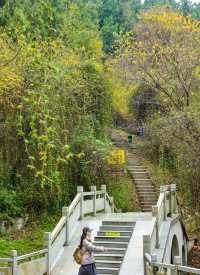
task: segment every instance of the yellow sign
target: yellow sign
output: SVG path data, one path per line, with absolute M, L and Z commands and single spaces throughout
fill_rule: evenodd
M 119 150 L 113 150 L 110 155 L 108 161 L 108 163 L 113 165 L 114 164 L 122 165 L 125 164 L 125 151 L 121 149 L 117 149 Z
M 116 232 L 110 231 L 111 232 L 107 232 L 105 233 L 106 237 L 120 237 L 121 236 L 120 232 Z

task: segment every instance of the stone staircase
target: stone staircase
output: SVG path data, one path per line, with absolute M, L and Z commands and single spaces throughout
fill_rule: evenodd
M 138 196 L 140 202 L 141 208 L 143 212 L 151 212 L 153 204 L 154 205 L 156 205 L 157 201 L 157 196 L 149 174 L 147 170 L 143 165 L 135 153 L 128 151 L 127 156 L 127 168 L 133 179 L 135 184 Z
M 100 246 L 104 246 L 109 248 L 109 250 L 104 252 L 96 253 L 95 256 L 97 271 L 98 274 L 102 274 L 106 275 L 111 274 L 115 274 L 115 275 L 119 274 L 120 269 L 130 239 L 133 233 L 135 225 L 135 222 L 103 221 L 98 232 L 96 238 L 95 236 L 94 244 Z
M 157 202 L 157 195 L 153 185 L 149 174 L 147 170 L 143 165 L 141 159 L 139 158 L 137 153 L 135 149 L 131 144 L 131 147 L 128 143 L 119 133 L 115 132 L 113 135 L 112 140 L 116 147 L 125 149 L 126 150 L 127 162 L 127 168 L 134 182 L 139 200 L 142 212 L 151 212 L 152 210 L 152 206 L 156 204 Z

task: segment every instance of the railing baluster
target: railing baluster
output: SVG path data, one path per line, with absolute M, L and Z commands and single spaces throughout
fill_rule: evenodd
M 44 234 L 45 246 L 47 248 L 48 252 L 46 258 L 46 263 L 47 275 L 50 275 L 51 273 L 51 264 L 52 264 L 51 260 L 52 256 L 51 241 L 51 233 L 49 232 L 47 232 Z
M 159 214 L 158 210 L 158 206 L 152 206 L 152 216 L 156 218 L 156 226 L 155 224 L 156 228 L 156 248 L 159 248 L 159 229 L 160 227 L 159 222 L 159 218 L 158 214 Z
M 80 219 L 81 221 L 84 217 L 84 213 L 83 204 L 84 203 L 83 198 L 83 186 L 78 186 L 77 189 L 77 193 L 81 195 L 80 200 Z
M 96 186 L 92 185 L 94 186 L 91 186 L 91 190 L 93 193 L 93 215 L 96 216 Z
M 69 245 L 69 231 L 70 233 L 69 222 L 70 217 L 69 214 L 70 214 L 69 211 L 69 207 L 63 207 L 62 210 L 62 215 L 66 217 L 66 221 L 65 228 L 66 233 L 64 234 L 66 234 L 66 238 L 64 246 L 65 245 Z
M 104 211 L 106 214 L 106 185 L 101 185 L 101 191 L 105 192 L 104 193 L 103 195 L 104 201 Z
M 17 251 L 16 250 L 12 250 L 11 252 L 12 260 L 12 275 L 18 275 L 18 270 L 17 255 Z

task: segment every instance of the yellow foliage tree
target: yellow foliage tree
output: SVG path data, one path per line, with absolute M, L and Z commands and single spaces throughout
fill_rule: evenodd
M 22 77 L 18 71 L 17 66 L 15 62 L 15 59 L 18 53 L 18 52 L 14 51 L 8 41 L 9 41 L 8 37 L 4 34 L 1 34 L 0 37 L 0 101 L 1 111 L 5 105 L 13 105 L 20 93 L 22 81 Z
M 189 106 L 191 98 L 191 94 L 199 84 L 199 77 L 195 72 L 200 64 L 200 32 L 199 23 L 193 20 L 189 17 L 185 17 L 177 12 L 170 11 L 169 9 L 154 9 L 156 10 L 141 13 L 140 20 L 133 31 L 123 36 L 119 49 L 117 61 L 118 65 L 124 70 L 131 80 L 146 84 L 150 87 L 159 92 L 166 104 L 179 110 L 183 109 L 185 106 Z

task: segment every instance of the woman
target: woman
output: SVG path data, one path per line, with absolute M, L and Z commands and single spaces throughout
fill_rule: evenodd
M 107 250 L 108 249 L 102 246 L 96 246 L 92 244 L 92 237 L 91 232 L 92 230 L 88 227 L 84 227 L 83 230 L 80 243 L 81 253 L 82 256 L 81 267 L 80 267 L 78 275 L 97 275 L 96 270 L 94 254 L 94 252 L 103 252 Z

